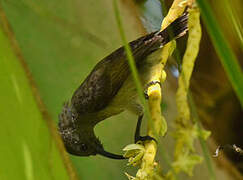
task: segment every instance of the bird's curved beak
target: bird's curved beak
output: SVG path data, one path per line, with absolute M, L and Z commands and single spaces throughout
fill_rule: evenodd
M 126 159 L 124 156 L 111 153 L 106 151 L 102 148 L 98 148 L 100 149 L 97 149 L 97 153 L 108 158 L 115 159 Z

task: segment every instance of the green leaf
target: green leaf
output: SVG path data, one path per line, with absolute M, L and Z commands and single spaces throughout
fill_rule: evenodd
M 46 180 L 50 179 L 51 180 L 69 179 L 68 175 L 56 145 L 51 136 L 46 123 L 42 116 L 32 92 L 29 82 L 23 69 L 12 48 L 8 39 L 3 31 L 2 27 L 0 25 L 0 81 L 1 85 L 0 92 L 1 96 L 0 109 L 0 117 L 1 121 L 0 132 L 1 149 L 0 160 L 0 179 L 23 179 L 30 180 L 35 179 Z
M 126 146 L 123 150 L 124 151 L 126 151 L 124 155 L 124 157 L 125 157 L 129 158 L 128 165 L 132 165 L 135 166 L 141 163 L 142 158 L 144 154 L 145 150 L 144 146 L 139 144 L 130 144 Z
M 116 23 L 113 16 L 114 12 L 112 7 L 108 2 L 92 0 L 87 1 L 51 0 L 38 0 L 34 1 L 30 0 L 4 0 L 0 2 L 17 39 L 16 40 L 20 47 L 26 63 L 30 70 L 44 104 L 47 110 L 57 125 L 58 119 L 58 115 L 61 111 L 63 103 L 71 98 L 74 91 L 79 86 L 95 65 L 100 60 L 122 45 L 120 41 L 120 37 L 115 29 L 117 28 Z M 128 113 L 123 114 L 107 119 L 95 127 L 95 133 L 99 138 L 103 144 L 105 149 L 114 153 L 122 153 L 122 147 L 131 140 L 137 119 L 132 116 Z M 71 160 L 74 165 L 80 179 L 124 179 L 123 173 L 126 169 L 126 161 L 115 161 L 99 156 L 84 157 L 70 156 Z M 142 29 L 134 28 L 137 23 L 134 18 L 127 10 L 122 16 L 127 19 L 125 28 L 128 33 L 129 40 L 133 40 L 137 38 Z
M 239 64 L 235 55 L 230 47 L 230 46 L 223 34 L 219 25 L 207 0 L 197 0 L 198 5 L 204 22 L 205 22 L 207 30 L 212 40 L 214 46 L 223 66 L 234 89 L 240 101 L 242 108 L 243 106 L 243 75 L 242 70 Z

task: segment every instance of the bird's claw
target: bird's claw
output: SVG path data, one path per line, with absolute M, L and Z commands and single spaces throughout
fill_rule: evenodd
M 150 81 L 146 86 L 144 93 L 145 99 L 149 99 L 148 90 L 149 87 L 153 85 L 158 84 L 161 86 L 161 82 L 159 81 Z
M 148 136 L 139 136 L 135 138 L 135 143 L 139 142 L 140 141 L 144 142 L 147 141 L 151 141 L 152 140 L 156 142 L 157 145 L 157 140 L 156 139 L 152 137 L 147 135 Z

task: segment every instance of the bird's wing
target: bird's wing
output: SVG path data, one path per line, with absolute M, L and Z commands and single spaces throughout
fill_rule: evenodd
M 89 113 L 96 112 L 106 107 L 113 98 L 117 93 L 129 75 L 130 73 L 130 68 L 127 60 L 126 53 L 123 46 L 102 60 L 97 64 L 89 75 L 81 85 L 75 92 L 73 96 L 71 101 L 74 106 L 79 113 Z M 137 40 L 130 43 L 134 59 L 138 68 L 145 58 L 150 54 L 154 41 L 146 42 L 152 36 L 156 33 L 149 35 L 145 37 L 140 38 Z M 123 98 L 129 98 L 128 96 Z
M 72 98 L 71 103 L 76 109 L 79 113 L 89 113 L 96 112 L 106 107 L 108 104 L 117 93 L 121 87 L 124 82 L 130 74 L 130 69 L 127 60 L 126 53 L 123 46 L 105 58 L 98 63 L 91 72 L 81 85 L 75 92 Z M 136 62 L 142 62 L 141 58 L 146 58 L 145 54 L 149 45 L 144 44 L 144 36 L 143 39 L 141 38 L 131 43 L 132 52 Z M 128 98 L 127 96 L 123 98 Z
M 72 104 L 76 109 L 79 113 L 89 113 L 96 112 L 105 107 L 110 100 L 111 96 L 111 83 L 110 78 L 106 71 L 105 67 L 97 69 L 95 67 L 94 69 L 85 80 L 81 85 L 75 92 L 72 98 L 71 102 Z
M 121 47 L 102 60 L 97 64 L 89 75 L 81 85 L 75 92 L 71 101 L 79 113 L 89 113 L 96 112 L 106 107 L 113 98 L 117 93 L 129 75 L 130 74 L 130 70 L 127 59 L 126 53 L 124 47 Z M 182 36 L 187 30 L 187 13 L 173 22 L 164 31 L 160 32 L 154 32 L 149 34 L 129 43 L 131 48 L 136 65 L 138 69 L 148 55 L 155 51 L 168 42 L 172 39 Z M 173 33 L 170 37 L 169 29 Z M 128 96 L 123 98 L 129 98 Z

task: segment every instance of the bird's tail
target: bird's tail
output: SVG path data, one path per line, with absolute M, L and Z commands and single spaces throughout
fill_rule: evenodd
M 166 28 L 163 31 L 159 31 L 153 32 L 137 39 L 129 43 L 130 46 L 133 54 L 136 65 L 139 66 L 142 64 L 144 59 L 147 59 L 144 57 L 146 57 L 155 51 L 161 48 L 166 44 L 171 41 L 171 40 L 176 39 L 184 35 L 185 35 L 188 30 L 188 12 L 185 12 L 185 13 L 174 21 Z M 125 52 L 124 47 L 121 47 L 106 58 L 110 58 L 116 55 L 116 56 L 121 54 L 121 52 Z M 128 62 L 124 60 L 124 64 L 126 64 Z
M 176 39 L 185 35 L 188 30 L 188 12 L 185 12 L 185 13 L 174 21 L 166 28 L 162 31 L 157 33 L 159 34 L 158 35 L 164 38 L 163 42 L 162 43 L 163 45 L 169 42 L 174 39 Z

